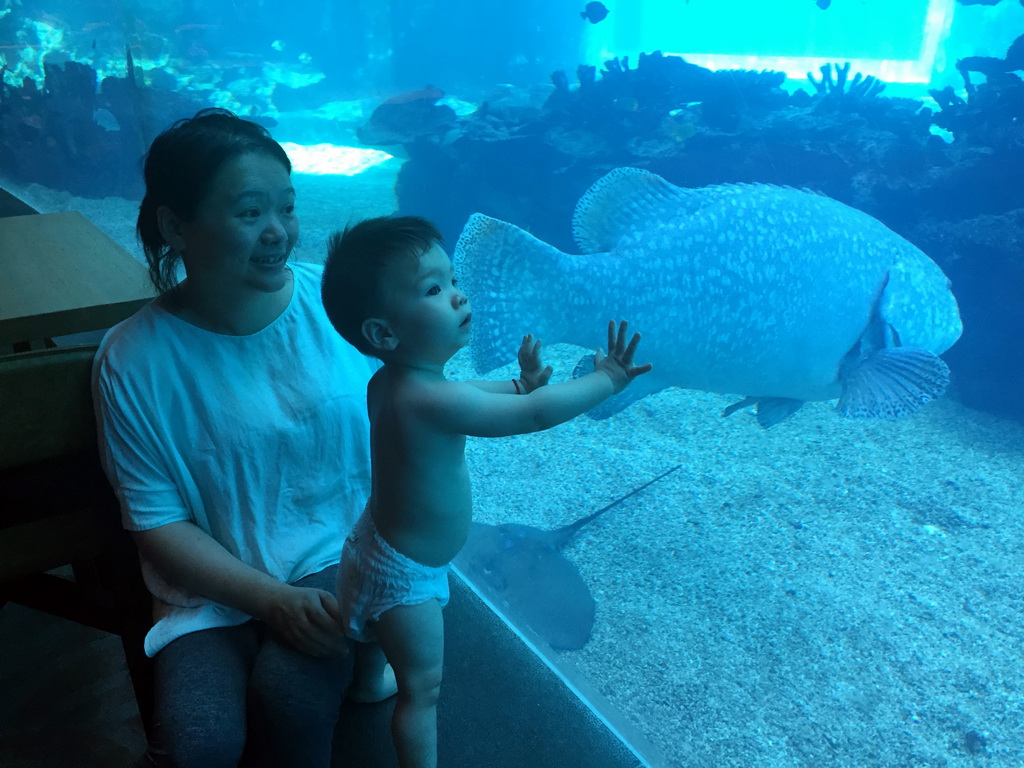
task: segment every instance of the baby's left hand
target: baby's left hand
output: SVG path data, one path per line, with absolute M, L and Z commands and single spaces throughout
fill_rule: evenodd
M 535 340 L 532 334 L 527 334 L 523 339 L 518 355 L 518 361 L 521 368 L 520 381 L 527 394 L 547 384 L 551 377 L 553 370 L 551 366 L 543 366 L 540 353 L 542 343 L 540 339 Z

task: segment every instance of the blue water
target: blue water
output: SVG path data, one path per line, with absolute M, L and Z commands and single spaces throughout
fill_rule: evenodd
M 530 626 L 521 630 L 652 766 L 1024 766 L 1020 662 L 1024 546 L 1019 479 L 1024 473 L 1024 275 L 1019 244 L 1024 241 L 1024 41 L 1024 7 L 1016 0 L 985 6 L 941 0 L 836 0 L 824 11 L 812 0 L 677 0 L 608 4 L 608 19 L 592 25 L 578 17 L 584 3 L 332 2 L 164 4 L 28 1 L 0 13 L 3 96 L 0 102 L 0 182 L 43 209 L 78 208 L 138 255 L 127 220 L 141 193 L 138 159 L 154 133 L 203 106 L 222 105 L 266 124 L 295 159 L 303 241 L 297 257 L 318 260 L 328 232 L 352 218 L 396 210 L 434 218 L 452 247 L 469 215 L 477 211 L 508 221 L 567 252 L 578 253 L 571 232 L 573 206 L 590 185 L 614 166 L 642 166 L 683 187 L 752 181 L 810 188 L 865 211 L 923 250 L 951 278 L 965 330 L 944 355 L 953 379 L 946 396 L 900 422 L 844 420 L 829 403 L 811 403 L 769 431 L 744 410 L 723 420 L 721 410 L 747 393 L 716 394 L 671 388 L 647 397 L 606 421 L 580 419 L 543 435 L 469 443 L 478 521 L 556 528 L 599 509 L 676 464 L 682 468 L 583 528 L 563 552 L 580 572 L 597 605 L 593 633 L 583 648 L 553 652 Z M 804 74 L 851 60 L 847 83 L 819 92 Z M 639 57 L 659 50 L 711 68 L 778 69 L 785 77 L 684 69 L 676 58 Z M 568 376 L 585 349 L 555 343 L 548 352 L 558 378 Z M 857 73 L 885 81 L 882 95 L 850 86 Z M 468 352 L 453 360 L 451 376 L 477 376 Z M 967 84 L 955 62 L 974 60 Z M 374 113 L 389 98 L 402 109 Z

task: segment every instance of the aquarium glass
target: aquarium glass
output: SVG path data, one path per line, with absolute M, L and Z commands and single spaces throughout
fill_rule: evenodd
M 556 383 L 584 373 L 612 318 L 624 318 L 643 334 L 636 360 L 656 364 L 619 402 L 544 432 L 467 442 L 477 525 L 454 569 L 648 766 L 663 767 L 1024 765 L 1024 679 L 1021 674 L 1024 512 L 1024 300 L 1024 8 L 1019 0 L 671 0 L 643 2 L 331 0 L 182 2 L 0 0 L 0 186 L 43 212 L 78 209 L 142 262 L 135 232 L 144 149 L 161 130 L 207 106 L 224 107 L 267 126 L 292 158 L 302 236 L 294 258 L 322 262 L 330 233 L 364 217 L 400 212 L 436 221 L 474 303 L 474 341 L 449 364 L 448 377 L 516 380 L 518 339 L 536 333 Z M 498 220 L 475 248 L 459 240 L 471 214 Z

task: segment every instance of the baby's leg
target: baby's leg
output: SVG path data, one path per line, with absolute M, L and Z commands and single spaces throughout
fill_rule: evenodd
M 441 606 L 435 598 L 419 605 L 395 607 L 384 613 L 376 624 L 375 629 L 382 649 L 393 667 L 398 686 L 398 695 L 392 720 L 392 732 L 401 768 L 437 768 L 436 706 L 442 677 L 444 636 Z
M 397 690 L 395 675 L 378 643 L 355 643 L 353 679 L 347 693 L 347 699 L 357 703 L 376 703 L 389 698 L 395 694 Z

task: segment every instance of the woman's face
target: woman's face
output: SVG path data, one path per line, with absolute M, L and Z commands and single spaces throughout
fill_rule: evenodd
M 287 282 L 286 261 L 298 237 L 298 223 L 294 210 L 295 193 L 287 169 L 277 160 L 265 154 L 249 153 L 229 160 L 214 178 L 192 221 L 180 223 L 179 232 L 184 241 L 182 256 L 189 281 L 226 292 L 251 290 L 270 293 L 282 289 Z

